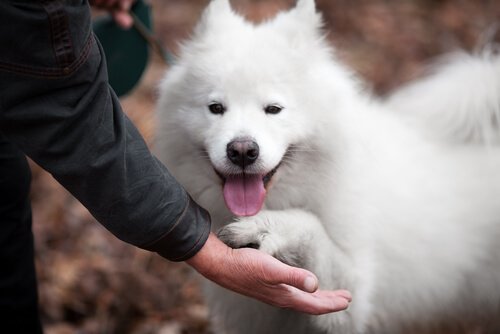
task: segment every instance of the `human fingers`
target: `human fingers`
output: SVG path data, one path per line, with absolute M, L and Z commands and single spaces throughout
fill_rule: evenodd
M 313 315 L 318 315 L 342 311 L 348 308 L 352 298 L 349 292 L 345 290 L 338 290 L 334 291 L 324 290 L 318 290 L 313 293 L 308 293 L 293 287 L 284 285 L 269 294 L 269 298 L 278 303 L 278 306 Z M 279 292 L 278 296 L 273 296 L 274 292 Z
M 312 314 L 322 314 L 344 310 L 347 308 L 352 299 L 350 292 L 346 290 L 328 291 L 330 290 L 318 290 L 318 280 L 314 274 L 306 270 L 287 265 L 268 255 L 251 249 L 241 249 L 240 251 L 250 254 L 255 253 L 253 259 L 261 263 L 254 266 L 257 268 L 261 267 L 263 269 L 251 271 L 255 276 L 252 281 L 255 285 L 249 292 L 255 294 L 255 298 L 259 298 L 265 302 L 276 306 L 293 309 L 302 312 Z M 260 282 L 264 286 L 257 286 Z
M 119 26 L 122 28 L 127 29 L 131 28 L 133 24 L 133 19 L 129 13 L 127 12 L 129 11 L 125 11 L 119 10 L 121 11 L 115 11 L 111 12 L 111 14 L 114 20 L 117 24 Z
M 131 7 L 135 0 L 94 0 L 90 3 L 98 8 L 104 9 L 110 12 L 115 22 L 121 27 L 125 29 L 129 29 L 133 24 L 133 19 L 129 13 Z
M 113 18 L 118 25 L 124 29 L 128 29 L 132 27 L 133 23 L 133 19 L 129 12 L 133 3 L 136 0 L 109 0 L 112 1 L 117 1 L 113 5 L 113 7 L 110 11 Z
M 211 234 L 201 250 L 187 262 L 207 278 L 222 286 L 231 290 L 274 306 L 293 309 L 297 311 L 312 314 L 323 314 L 342 310 L 346 308 L 350 300 L 350 294 L 344 290 L 336 291 L 317 291 L 318 284 L 316 276 L 306 270 L 289 266 L 267 254 L 251 248 L 231 249 L 224 244 L 215 235 Z
M 274 285 L 281 284 L 285 284 L 310 293 L 315 292 L 318 288 L 318 279 L 314 274 L 307 270 L 290 266 L 272 257 L 271 257 L 263 261 L 263 268 L 262 273 L 269 283 Z

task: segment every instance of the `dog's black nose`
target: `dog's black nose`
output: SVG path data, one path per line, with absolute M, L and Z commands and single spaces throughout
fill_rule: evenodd
M 250 139 L 243 138 L 239 139 L 236 139 L 227 144 L 226 154 L 229 160 L 236 165 L 237 165 L 244 169 L 245 167 L 250 165 L 254 163 L 258 159 L 259 155 L 259 147 L 257 143 Z

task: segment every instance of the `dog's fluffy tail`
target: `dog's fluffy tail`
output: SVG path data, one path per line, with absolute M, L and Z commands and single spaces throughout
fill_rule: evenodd
M 422 125 L 424 129 L 450 142 L 459 143 L 471 143 L 491 145 L 500 145 L 500 55 L 491 47 L 476 54 L 459 53 L 444 57 L 438 63 L 431 67 L 430 75 L 398 90 L 386 100 L 387 106 L 400 113 L 405 117 Z

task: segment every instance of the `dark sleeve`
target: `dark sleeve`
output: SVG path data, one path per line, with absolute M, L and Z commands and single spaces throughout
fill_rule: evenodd
M 156 158 L 152 155 L 138 131 L 122 111 L 118 99 L 108 85 L 106 67 L 101 47 L 90 30 L 90 17 L 88 5 L 81 1 L 67 1 L 78 5 L 65 5 L 57 1 L 11 3 L 5 1 L 0 3 L 0 118 L 0 131 L 72 193 L 92 214 L 95 218 L 120 239 L 142 248 L 156 252 L 171 260 L 186 260 L 197 252 L 208 238 L 210 223 L 209 214 L 196 204 Z

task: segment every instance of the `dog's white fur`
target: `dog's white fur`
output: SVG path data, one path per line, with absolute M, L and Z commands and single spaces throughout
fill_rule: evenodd
M 500 282 L 500 58 L 490 51 L 475 55 L 462 54 L 445 58 L 430 76 L 402 89 L 385 101 L 379 101 L 367 94 L 353 74 L 336 60 L 320 29 L 321 19 L 312 0 L 299 0 L 296 8 L 258 25 L 251 24 L 232 11 L 227 0 L 213 0 L 206 10 L 190 41 L 186 42 L 176 65 L 169 70 L 162 84 L 158 108 L 159 127 L 156 150 L 160 158 L 197 201 L 211 212 L 215 231 L 221 228 L 220 237 L 233 246 L 256 244 L 263 250 L 290 264 L 305 267 L 318 275 L 322 289 L 348 288 L 354 296 L 348 311 L 314 317 L 274 308 L 213 286 L 206 291 L 217 333 L 407 333 L 410 329 L 422 332 L 435 329 L 444 324 L 484 323 L 499 316 Z M 230 170 L 225 148 L 228 142 L 240 135 L 252 137 L 261 148 L 257 169 L 268 172 L 282 161 L 269 187 L 264 209 L 255 216 L 235 220 L 223 203 L 221 179 L 213 169 Z M 213 115 L 206 107 L 213 101 L 222 101 L 228 110 L 222 115 Z M 277 115 L 266 114 L 262 108 L 269 103 L 278 103 L 285 108 Z

